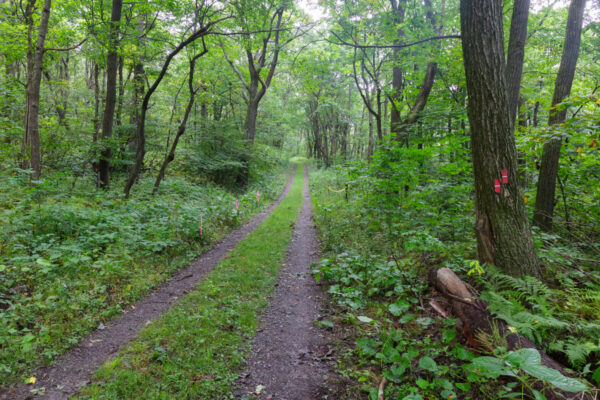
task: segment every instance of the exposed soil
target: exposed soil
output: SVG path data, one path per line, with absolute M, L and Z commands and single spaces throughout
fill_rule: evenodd
M 322 301 L 322 293 L 310 273 L 311 264 L 318 260 L 318 247 L 315 230 L 312 220 L 312 209 L 308 184 L 308 175 L 305 168 L 304 187 L 304 202 L 293 233 L 292 241 L 287 254 L 287 259 L 280 273 L 270 304 L 261 320 L 261 327 L 253 341 L 251 355 L 235 393 L 238 398 L 247 398 L 281 400 L 307 400 L 324 398 L 326 392 L 324 385 L 333 362 L 333 347 L 327 341 L 325 331 L 318 329 L 314 321 L 319 318 Z
M 37 383 L 33 385 L 23 385 L 12 388 L 7 392 L 0 394 L 2 400 L 17 400 L 34 398 L 43 399 L 61 399 L 67 397 L 89 382 L 91 376 L 96 369 L 116 354 L 122 346 L 136 337 L 141 329 L 167 311 L 172 304 L 195 287 L 202 278 L 212 270 L 235 245 L 255 229 L 289 193 L 296 171 L 295 166 L 292 175 L 279 199 L 247 223 L 233 232 L 210 250 L 174 275 L 171 280 L 137 303 L 131 311 L 122 315 L 83 339 L 78 345 L 69 352 L 58 358 L 54 365 L 42 368 L 35 372 Z M 32 394 L 32 389 L 39 394 Z

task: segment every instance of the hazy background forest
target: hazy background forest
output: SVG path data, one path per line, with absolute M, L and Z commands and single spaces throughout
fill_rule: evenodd
M 485 378 L 467 379 L 468 371 L 450 367 L 472 361 L 447 335 L 431 343 L 418 342 L 433 321 L 421 319 L 427 267 L 448 266 L 477 286 L 492 310 L 549 354 L 591 382 L 600 383 L 600 186 L 599 128 L 600 120 L 600 3 L 596 0 L 542 0 L 493 2 L 489 28 L 482 30 L 476 17 L 461 27 L 460 0 L 321 0 L 317 2 L 282 0 L 148 0 L 131 2 L 119 0 L 0 0 L 0 382 L 22 381 L 36 366 L 50 362 L 84 335 L 165 280 L 206 247 L 277 198 L 290 172 L 289 159 L 307 160 L 311 170 L 311 187 L 324 258 L 315 269 L 316 279 L 327 282 L 341 317 L 323 322 L 325 328 L 339 324 L 357 325 L 357 314 L 375 316 L 378 308 L 403 320 L 353 328 L 350 355 L 339 362 L 347 380 L 355 383 L 346 398 L 374 397 L 381 373 L 392 383 L 387 392 L 399 396 L 460 394 L 466 398 L 498 398 L 514 389 L 502 382 L 488 387 Z M 410 363 L 418 354 L 432 351 L 436 342 L 440 348 L 427 357 L 448 360 L 448 366 Z M 409 358 L 394 358 L 385 346 L 391 340 L 414 349 Z M 429 383 L 418 384 L 419 373 L 430 374 Z

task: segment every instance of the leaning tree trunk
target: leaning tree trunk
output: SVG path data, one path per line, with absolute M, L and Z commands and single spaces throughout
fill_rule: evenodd
M 397 131 L 400 135 L 396 137 L 404 138 L 406 148 L 408 148 L 410 144 L 409 137 L 409 126 L 418 121 L 421 114 L 424 110 L 435 81 L 435 76 L 437 69 L 437 63 L 431 61 L 427 66 L 426 72 L 416 98 L 406 118 L 397 127 Z
M 131 188 L 139 176 L 143 164 L 145 153 L 145 121 L 150 99 L 153 94 L 156 90 L 165 76 L 170 64 L 173 59 L 179 52 L 198 39 L 202 38 L 204 47 L 205 47 L 204 38 L 209 33 L 213 25 L 229 17 L 207 23 L 199 28 L 190 35 L 168 54 L 159 74 L 154 82 L 147 92 L 143 99 L 139 119 L 136 130 L 136 153 L 133 165 L 128 179 L 125 186 L 124 191 L 125 198 L 129 198 Z
M 31 49 L 28 52 L 27 75 L 26 105 L 25 128 L 23 144 L 23 157 L 25 161 L 23 165 L 26 169 L 30 167 L 33 171 L 32 178 L 38 180 L 41 175 L 41 155 L 39 131 L 39 114 L 40 92 L 42 73 L 42 66 L 46 36 L 48 31 L 48 25 L 51 7 L 51 0 L 45 0 L 39 25 L 35 51 Z M 30 20 L 30 29 L 33 29 L 33 5 L 35 1 L 31 0 L 27 8 L 31 11 Z
M 102 127 L 101 138 L 105 141 L 112 137 L 113 123 L 116 104 L 117 81 L 118 63 L 118 55 L 117 50 L 119 25 L 121 18 L 122 0 L 113 0 L 112 8 L 109 46 L 107 58 L 107 69 L 106 67 L 107 79 L 105 105 L 102 122 Z M 99 176 L 100 186 L 104 189 L 108 189 L 110 180 L 110 165 L 111 149 L 109 144 L 103 143 L 103 149 L 100 156 L 99 165 Z
M 529 275 L 540 276 L 540 271 L 535 249 L 518 183 L 518 175 L 516 149 L 511 127 L 505 72 L 504 43 L 501 0 L 460 0 L 462 43 L 468 95 L 468 113 L 471 130 L 471 141 L 475 186 L 477 217 L 475 229 L 477 238 L 479 261 L 494 264 L 503 271 L 514 276 Z M 507 183 L 499 185 L 497 194 L 495 183 L 502 182 L 502 170 L 507 170 Z
M 181 137 L 185 132 L 188 119 L 194 105 L 195 97 L 197 90 L 194 89 L 193 80 L 194 78 L 195 62 L 207 52 L 205 51 L 190 59 L 188 86 L 190 93 L 188 103 L 182 120 L 178 128 L 177 132 L 170 149 L 169 153 L 166 155 L 154 185 L 153 192 L 153 196 L 158 190 L 158 188 L 164 176 L 169 163 L 173 161 L 175 157 L 175 152 L 179 141 Z
M 558 74 L 555 83 L 555 87 L 548 125 L 558 125 L 565 121 L 568 109 L 557 110 L 556 106 L 562 102 L 570 93 L 574 77 L 580 47 L 583 17 L 586 0 L 572 0 L 569 10 L 564 47 Z M 535 209 L 533 223 L 546 232 L 552 232 L 555 192 L 562 141 L 562 137 L 555 137 L 544 144 L 538 182 Z

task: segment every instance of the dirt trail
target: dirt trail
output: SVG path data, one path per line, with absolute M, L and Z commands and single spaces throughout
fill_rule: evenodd
M 141 329 L 167 311 L 172 304 L 195 287 L 200 280 L 215 267 L 230 250 L 258 226 L 288 194 L 296 172 L 295 166 L 292 175 L 279 199 L 247 223 L 236 230 L 206 253 L 178 272 L 167 282 L 135 305 L 135 309 L 111 321 L 104 329 L 95 331 L 84 339 L 69 352 L 58 358 L 53 366 L 42 368 L 35 372 L 38 382 L 34 385 L 22 385 L 0 394 L 2 400 L 17 400 L 34 398 L 41 399 L 64 399 L 87 383 L 95 370 L 114 355 L 125 344 L 136 337 Z M 31 389 L 38 389 L 39 395 L 32 395 Z M 41 394 L 42 387 L 46 390 Z
M 313 321 L 318 318 L 321 305 L 321 291 L 310 274 L 311 264 L 318 260 L 318 245 L 316 241 L 316 234 L 312 220 L 312 205 L 310 199 L 307 171 L 305 167 L 304 186 L 304 203 L 295 227 L 286 262 L 281 271 L 270 304 L 261 320 L 261 327 L 252 344 L 252 353 L 235 394 L 239 398 L 253 398 L 279 400 L 307 400 L 323 398 L 325 381 L 330 369 L 332 351 L 325 338 L 324 332 L 318 329 Z

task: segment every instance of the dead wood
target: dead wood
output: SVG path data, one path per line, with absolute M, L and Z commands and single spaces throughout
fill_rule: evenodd
M 470 344 L 474 347 L 481 347 L 481 342 L 476 338 L 483 333 L 492 336 L 499 334 L 505 338 L 508 350 L 516 350 L 522 348 L 536 348 L 540 354 L 542 364 L 550 368 L 557 370 L 566 376 L 574 376 L 568 373 L 562 365 L 551 358 L 526 337 L 510 332 L 506 322 L 493 316 L 488 310 L 485 302 L 476 298 L 461 279 L 449 268 L 431 269 L 429 276 L 430 283 L 448 299 L 452 307 L 453 314 L 459 318 L 463 325 L 463 333 Z M 573 393 L 564 391 L 557 388 L 545 388 L 543 382 L 538 382 L 532 386 L 537 390 L 542 391 L 548 400 L 570 399 L 589 400 L 594 399 L 591 395 L 583 393 Z

